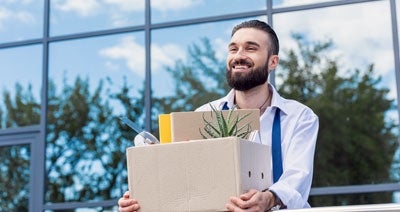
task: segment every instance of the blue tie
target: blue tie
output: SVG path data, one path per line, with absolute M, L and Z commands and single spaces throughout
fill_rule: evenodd
M 276 107 L 276 110 L 273 123 L 272 134 L 272 152 L 273 172 L 273 181 L 274 183 L 278 181 L 283 172 L 282 162 L 281 141 L 281 136 L 280 115 L 280 109 Z
M 223 107 L 222 105 L 222 110 L 229 110 L 228 103 L 229 102 L 224 102 Z

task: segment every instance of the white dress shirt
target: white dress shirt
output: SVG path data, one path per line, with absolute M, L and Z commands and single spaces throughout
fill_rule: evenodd
M 285 99 L 279 95 L 273 86 L 269 84 L 270 89 L 273 93 L 271 104 L 260 117 L 260 129 L 261 143 L 272 146 L 272 126 L 276 108 L 280 108 L 281 112 L 280 116 L 281 124 L 281 138 L 283 173 L 279 180 L 275 183 L 268 188 L 276 193 L 282 202 L 288 209 L 303 208 L 311 207 L 307 201 L 309 196 L 312 181 L 314 156 L 319 124 L 317 115 L 308 107 L 294 100 Z M 217 108 L 222 109 L 224 104 L 229 108 L 233 108 L 234 104 L 234 90 L 232 90 L 224 97 L 206 104 L 196 109 L 196 111 L 211 111 L 210 104 Z

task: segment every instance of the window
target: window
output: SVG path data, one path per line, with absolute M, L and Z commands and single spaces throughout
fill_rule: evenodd
M 7 49 L 0 49 L 0 68 L 1 66 L 0 73 L 2 79 L 0 82 L 0 128 L 13 128 L 32 125 L 36 125 L 40 123 L 41 106 L 40 108 L 41 100 L 40 91 L 41 87 L 42 71 L 41 61 L 42 51 L 40 45 L 32 45 L 30 46 L 26 46 Z
M 142 93 L 144 81 L 144 62 L 143 33 L 132 33 L 119 35 L 52 43 L 50 47 L 49 94 L 47 148 L 47 165 L 48 179 L 46 202 L 105 200 L 122 196 L 121 188 L 126 187 L 126 163 L 124 159 L 125 149 L 133 144 L 131 140 L 134 135 L 133 131 L 125 139 L 118 116 L 132 114 L 136 108 L 143 109 L 143 104 L 138 99 L 142 97 Z M 138 105 L 133 101 L 139 101 Z
M 250 1 L 242 0 L 218 1 L 205 0 L 201 1 L 197 0 L 191 1 L 180 0 L 176 1 L 171 1 L 167 3 L 163 1 L 159 0 L 151 0 L 151 9 L 152 23 L 156 23 L 174 21 L 185 20 L 199 18 L 204 18 L 212 16 L 219 16 L 228 14 L 243 13 L 255 10 L 265 10 L 266 5 L 264 0 L 254 0 Z
M 144 24 L 144 1 L 127 0 L 121 1 L 82 1 L 60 0 L 51 0 L 51 22 L 50 29 L 51 35 L 59 35 L 79 33 L 83 33 L 92 31 L 113 29 L 116 28 L 136 26 Z
M 2 1 L 2 4 L 0 6 L 0 43 L 20 41 L 31 39 L 36 39 L 41 37 L 43 33 L 43 1 L 37 0 L 31 1 Z
M 281 44 L 280 53 L 281 63 L 271 78 L 283 94 L 290 88 L 284 82 L 290 71 L 295 71 L 306 85 L 298 88 L 311 88 L 306 91 L 310 97 L 298 100 L 307 104 L 319 113 L 321 132 L 332 132 L 332 134 L 322 133 L 317 145 L 315 172 L 310 203 L 315 206 L 400 202 L 398 185 L 399 179 L 399 155 L 398 145 L 399 131 L 398 82 L 400 59 L 393 56 L 400 51 L 393 43 L 392 11 L 397 12 L 397 25 L 400 29 L 399 13 L 400 7 L 399 1 L 383 0 L 349 1 L 317 0 L 290 1 L 286 0 L 223 0 L 218 1 L 202 0 L 185 1 L 135 0 L 102 1 L 50 0 L 46 1 L 22 0 L 18 1 L 2 1 L 0 8 L 0 154 L 2 158 L 0 180 L 0 186 L 18 186 L 18 192 L 8 189 L 2 194 L 4 199 L 13 199 L 19 202 L 5 201 L 1 207 L 11 210 L 35 211 L 80 210 L 114 210 L 117 200 L 127 189 L 127 180 L 125 150 L 132 145 L 136 133 L 120 122 L 119 116 L 127 116 L 141 126 L 157 134 L 159 113 L 193 110 L 208 101 L 224 96 L 228 88 L 225 78 L 225 59 L 232 26 L 244 20 L 259 19 L 270 22 L 277 33 Z M 324 90 L 328 77 L 332 77 L 340 89 Z M 320 44 L 329 44 L 322 52 L 312 48 Z M 316 54 L 319 59 L 307 64 L 302 59 L 313 59 Z M 336 79 L 326 71 L 337 71 Z M 336 173 L 325 177 L 321 171 Z M 375 169 L 380 159 L 385 165 Z M 322 73 L 326 73 L 311 80 L 304 80 Z M 330 118 L 340 119 L 340 122 L 329 122 Z M 17 178 L 10 179 L 10 174 L 16 174 Z M 290 50 L 296 57 L 289 57 Z

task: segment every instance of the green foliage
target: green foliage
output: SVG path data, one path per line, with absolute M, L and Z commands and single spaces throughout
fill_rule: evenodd
M 224 116 L 223 111 L 217 109 L 210 104 L 211 109 L 212 107 L 211 115 L 212 121 L 205 120 L 205 113 L 203 113 L 203 120 L 205 125 L 203 129 L 207 135 L 206 135 L 199 129 L 200 133 L 204 139 L 210 138 L 220 138 L 224 137 L 235 136 L 241 138 L 247 138 L 251 131 L 251 127 L 249 123 L 239 126 L 240 122 L 250 115 L 250 113 L 240 116 L 239 115 L 233 116 L 235 107 L 230 110 L 226 119 Z
M 387 99 L 388 89 L 379 87 L 381 79 L 375 76 L 374 66 L 370 65 L 365 71 L 357 70 L 349 72 L 348 76 L 339 75 L 338 60 L 330 58 L 326 53 L 332 45 L 331 41 L 308 44 L 301 36 L 296 35 L 299 51 L 288 51 L 286 57 L 281 57 L 281 71 L 277 70 L 277 76 L 283 79 L 283 83 L 277 86 L 284 97 L 296 99 L 312 108 L 320 118 L 320 124 L 315 161 L 313 187 L 387 182 L 391 179 L 390 174 L 394 153 L 398 146 L 396 136 L 393 132 L 396 124 L 385 118 L 385 113 L 393 109 L 393 100 Z M 106 87 L 112 85 L 112 80 L 100 81 L 94 90 L 90 89 L 89 80 L 77 77 L 72 85 L 65 82 L 57 86 L 50 79 L 48 94 L 46 169 L 46 202 L 85 201 L 118 198 L 127 188 L 126 182 L 125 149 L 132 145 L 133 135 L 129 129 L 120 123 L 116 116 L 113 105 L 116 101 L 125 110 L 124 115 L 133 120 L 141 120 L 144 116 L 144 91 L 139 91 L 142 96 L 130 96 L 133 87 L 127 85 L 126 80 L 117 93 L 113 93 Z M 187 61 L 177 61 L 174 67 L 165 67 L 174 78 L 176 95 L 167 97 L 152 99 L 152 113 L 156 114 L 192 110 L 205 103 L 225 95 L 228 88 L 225 78 L 225 62 L 219 61 L 208 39 L 203 39 L 199 46 L 195 44 L 188 49 L 189 56 Z M 23 147 L 7 148 L 1 147 L 0 183 L 11 187 L 3 192 L 0 208 L 6 208 L 18 211 L 26 211 L 29 173 L 29 148 Z M 40 122 L 40 102 L 33 97 L 30 85 L 25 92 L 22 86 L 17 83 L 15 97 L 6 91 L 4 95 L 4 108 L 0 109 L 2 128 L 36 125 Z M 391 193 L 381 195 L 369 194 L 316 197 L 310 199 L 313 206 L 374 203 L 391 202 Z M 228 132 L 232 130 L 226 120 L 221 122 L 223 128 Z M 12 170 L 7 167 L 17 167 Z
M 176 95 L 159 98 L 153 98 L 153 103 L 159 113 L 168 113 L 176 111 L 193 111 L 193 110 L 206 102 L 222 97 L 228 89 L 228 86 L 225 77 L 225 62 L 218 59 L 209 39 L 203 38 L 200 44 L 194 44 L 188 48 L 188 60 L 184 61 L 178 60 L 173 67 L 166 67 L 166 71 L 174 78 L 175 94 Z
M 126 79 L 118 93 L 111 93 L 104 87 L 113 83 L 109 79 L 106 84 L 102 80 L 95 89 L 91 90 L 87 79 L 77 77 L 73 85 L 68 85 L 65 80 L 62 91 L 58 92 L 55 83 L 49 82 L 49 89 L 47 149 L 47 171 L 48 181 L 46 189 L 46 201 L 51 202 L 102 200 L 112 199 L 121 196 L 123 192 L 122 187 L 126 186 L 127 179 L 125 155 L 126 148 L 133 145 L 132 141 L 134 136 L 116 117 L 113 107 L 117 102 L 126 110 L 126 116 L 137 119 L 141 115 L 143 106 L 141 99 L 130 96 L 131 87 L 127 86 Z
M 2 192 L 0 192 L 0 207 L 1 211 L 9 209 L 14 209 L 10 211 L 28 211 L 28 194 L 29 190 L 30 164 L 30 151 L 29 145 L 19 145 L 17 146 L 9 146 L 0 148 L 0 157 L 1 161 L 0 170 L 0 184 L 2 188 Z
M 16 83 L 15 88 L 16 95 L 12 99 L 10 92 L 6 90 L 3 94 L 4 100 L 4 104 L 7 111 L 5 121 L 5 128 L 18 127 L 33 125 L 40 123 L 40 104 L 34 97 L 32 90 L 32 86 L 29 84 L 27 87 L 27 91 L 24 92 L 23 86 L 19 83 Z
M 46 167 L 46 188 L 45 201 L 52 203 L 74 201 L 108 200 L 120 197 L 127 188 L 127 179 L 125 155 L 126 148 L 133 145 L 132 141 L 135 135 L 119 122 L 113 109 L 114 105 L 118 103 L 125 109 L 126 116 L 136 120 L 143 115 L 143 97 L 136 98 L 129 95 L 133 89 L 127 85 L 126 79 L 119 92 L 111 93 L 106 86 L 112 85 L 112 81 L 108 80 L 106 85 L 102 80 L 95 89 L 90 89 L 89 80 L 78 76 L 73 84 L 68 84 L 65 78 L 60 91 L 53 81 L 49 81 L 48 97 Z M 0 147 L 0 171 L 0 183 L 5 189 L 1 196 L 0 208 L 9 211 L 27 211 L 30 173 L 30 148 L 25 146 Z M 5 127 L 18 127 L 38 124 L 40 119 L 40 103 L 34 98 L 30 86 L 26 92 L 17 82 L 14 97 L 7 90 L 3 93 L 6 118 L 0 123 L 6 123 Z
M 396 126 L 393 122 L 385 118 L 385 113 L 393 109 L 393 100 L 387 99 L 388 89 L 379 87 L 380 77 L 375 77 L 374 65 L 369 65 L 365 71 L 356 70 L 347 72 L 347 77 L 340 73 L 338 65 L 340 59 L 329 56 L 329 50 L 334 44 L 330 41 L 319 41 L 312 43 L 307 41 L 300 35 L 293 35 L 298 44 L 298 49 L 287 51 L 285 57 L 281 56 L 280 69 L 276 71 L 278 77 L 284 82 L 276 87 L 282 96 L 297 100 L 311 107 L 319 117 L 320 127 L 316 149 L 313 187 L 366 184 L 388 182 L 392 180 L 390 175 L 395 150 L 398 148 L 397 138 L 393 131 Z M 209 93 L 201 86 L 208 85 L 207 80 L 203 80 L 205 73 L 195 72 L 198 67 L 205 67 L 189 61 L 198 60 L 208 54 L 190 54 L 190 59 L 185 65 L 182 61 L 178 61 L 173 69 L 168 68 L 176 83 L 177 95 L 173 97 L 167 97 L 159 101 L 161 110 L 166 112 L 191 110 L 200 105 L 221 96 L 225 95 L 227 87 L 211 87 L 219 94 Z M 392 194 L 388 192 L 380 195 L 374 193 L 351 195 L 313 197 L 309 200 L 313 206 L 319 206 L 391 202 Z M 215 72 L 225 77 L 225 65 Z M 203 45 L 206 52 L 208 46 L 206 41 Z M 192 49 L 201 49 L 199 46 Z M 211 97 L 206 99 L 200 97 Z
M 6 146 L 0 148 L 0 183 L 3 191 L 0 195 L 0 209 L 12 209 L 16 211 L 28 211 L 28 205 L 29 180 L 30 174 L 30 147 L 26 145 L 20 145 L 16 146 Z M 2 118 L 5 113 L 5 119 L 0 119 L 1 124 L 0 128 L 13 128 L 39 124 L 40 120 L 40 104 L 34 97 L 31 85 L 28 85 L 26 91 L 21 84 L 16 83 L 15 88 L 15 96 L 12 97 L 9 91 L 4 91 L 3 95 L 5 110 L 4 111 L 0 109 L 0 118 Z
M 387 99 L 388 89 L 379 87 L 382 78 L 375 76 L 374 65 L 369 65 L 365 71 L 356 70 L 352 72 L 348 72 L 348 76 L 340 76 L 338 67 L 339 59 L 332 60 L 327 53 L 332 46 L 331 42 L 309 44 L 299 35 L 294 36 L 298 43 L 299 53 L 289 50 L 285 59 L 281 59 L 281 65 L 284 70 L 277 75 L 282 78 L 284 82 L 279 88 L 281 95 L 298 100 L 311 107 L 319 117 L 320 127 L 316 150 L 314 170 L 313 187 L 366 184 L 377 183 L 386 183 L 391 181 L 390 173 L 395 151 L 398 147 L 396 136 L 393 132 L 396 126 L 393 122 L 385 119 L 385 113 L 393 108 L 393 100 Z M 391 202 L 392 197 L 390 193 L 380 195 L 366 194 L 318 197 L 311 197 L 311 203 L 315 206 L 353 204 L 365 204 Z

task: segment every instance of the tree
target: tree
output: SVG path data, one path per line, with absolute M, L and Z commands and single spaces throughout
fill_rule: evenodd
M 119 103 L 125 111 L 125 115 L 133 119 L 143 116 L 143 97 L 134 97 L 129 94 L 134 88 L 127 86 L 126 78 L 119 92 L 111 93 L 107 87 L 113 83 L 109 79 L 106 84 L 101 80 L 95 90 L 90 89 L 89 81 L 78 76 L 73 85 L 67 84 L 65 79 L 61 90 L 57 90 L 55 83 L 51 80 L 49 81 L 48 100 L 48 109 L 46 165 L 46 202 L 54 203 L 75 201 L 80 202 L 98 200 L 107 200 L 120 197 L 127 188 L 127 179 L 125 153 L 126 148 L 132 146 L 135 133 L 121 123 L 113 110 L 114 105 Z M 0 182 L 6 191 L 1 194 L 0 208 L 12 211 L 28 211 L 28 200 L 30 169 L 30 148 L 26 146 L 13 146 L 0 148 L 0 157 L 2 161 L 0 165 Z M 38 124 L 40 116 L 40 104 L 34 99 L 30 86 L 25 93 L 22 85 L 16 84 L 16 94 L 13 98 L 8 91 L 4 92 L 4 103 L 7 116 L 0 122 L 5 123 L 7 127 L 17 127 Z
M 78 76 L 73 86 L 64 83 L 61 96 L 53 83 L 49 83 L 49 92 L 47 150 L 47 173 L 48 179 L 46 197 L 47 202 L 58 202 L 100 200 L 112 199 L 121 196 L 125 189 L 127 180 L 125 153 L 127 147 L 133 146 L 132 141 L 134 136 L 133 132 L 121 124 L 113 109 L 110 100 L 119 100 L 128 117 L 140 116 L 142 106 L 136 98 L 129 96 L 129 88 L 125 80 L 119 93 L 110 93 L 104 90 L 104 82 L 100 81 L 98 86 L 92 93 L 89 88 L 88 79 L 84 80 Z M 110 98 L 103 99 L 104 94 Z
M 319 117 L 320 127 L 316 151 L 313 187 L 381 183 L 387 182 L 390 178 L 390 171 L 395 151 L 398 147 L 393 130 L 396 125 L 385 119 L 385 113 L 394 108 L 393 101 L 387 98 L 389 90 L 385 88 L 378 88 L 382 78 L 375 76 L 374 66 L 370 65 L 364 72 L 357 69 L 346 76 L 339 76 L 338 61 L 330 59 L 326 54 L 331 46 L 331 42 L 318 42 L 308 46 L 305 39 L 299 35 L 294 35 L 298 45 L 299 51 L 289 50 L 287 59 L 281 59 L 282 72 L 278 74 L 284 82 L 279 88 L 279 92 L 284 96 L 299 100 L 312 108 Z M 392 194 L 364 194 L 337 196 L 333 197 L 311 198 L 311 202 L 316 206 L 325 205 L 370 204 L 374 203 L 391 202 Z
M 16 95 L 12 99 L 10 92 L 6 90 L 3 94 L 4 98 L 4 104 L 6 108 L 7 113 L 5 120 L 5 128 L 26 126 L 38 124 L 40 123 L 40 110 L 41 108 L 39 102 L 34 97 L 32 90 L 32 86 L 30 84 L 27 86 L 27 90 L 25 93 L 23 87 L 20 83 L 16 83 L 15 87 Z
M 388 89 L 379 87 L 380 77 L 375 77 L 374 65 L 370 65 L 363 73 L 359 70 L 349 71 L 347 76 L 339 75 L 338 58 L 331 58 L 328 53 L 333 44 L 331 41 L 318 42 L 312 43 L 308 42 L 299 34 L 292 37 L 298 42 L 298 52 L 293 49 L 287 52 L 286 58 L 281 57 L 281 70 L 277 71 L 277 75 L 283 82 L 277 86 L 281 96 L 298 100 L 312 108 L 319 117 L 320 127 L 315 158 L 315 167 L 313 187 L 378 183 L 390 180 L 390 168 L 393 162 L 394 151 L 398 148 L 396 137 L 393 133 L 395 124 L 385 119 L 385 113 L 393 109 L 393 100 L 387 99 Z M 191 110 L 200 105 L 224 95 L 226 91 L 227 85 L 210 87 L 214 91 L 210 96 L 204 86 L 209 84 L 225 82 L 225 65 L 216 61 L 207 39 L 202 39 L 203 49 L 194 44 L 189 50 L 190 59 L 186 62 L 177 61 L 174 68 L 168 68 L 175 81 L 177 95 L 173 97 L 166 97 L 159 100 L 160 107 L 167 111 Z M 313 197 L 309 200 L 315 206 L 374 203 L 391 202 L 392 194 L 388 193 L 383 195 L 379 194 L 370 194 L 317 197 Z M 216 66 L 212 66 L 215 74 L 212 83 L 204 79 L 209 71 L 201 72 L 207 64 L 191 62 L 194 61 L 215 61 Z M 207 100 L 199 98 L 209 96 Z M 201 50 L 193 53 L 192 49 Z M 204 59 L 210 56 L 209 60 Z
M 28 205 L 29 182 L 30 172 L 30 149 L 29 145 L 18 145 L 14 146 L 6 146 L 0 147 L 0 184 L 2 187 L 3 192 L 0 193 L 0 208 L 2 209 L 18 211 L 28 211 Z M 4 91 L 3 94 L 6 115 L 4 119 L 0 119 L 0 123 L 4 123 L 3 128 L 9 128 L 13 127 L 34 125 L 39 123 L 40 119 L 40 105 L 34 97 L 31 87 L 29 84 L 26 92 L 21 84 L 16 83 L 15 88 L 15 95 L 13 98 L 8 90 Z M 3 117 L 1 109 L 0 114 L 0 118 Z
M 177 60 L 174 67 L 166 67 L 167 72 L 174 78 L 175 91 L 175 95 L 161 98 L 153 98 L 154 106 L 158 112 L 164 112 L 166 113 L 178 111 L 191 111 L 202 104 L 223 96 L 228 88 L 225 78 L 225 62 L 220 61 L 217 57 L 216 53 L 213 49 L 209 39 L 205 38 L 201 38 L 201 45 L 193 44 L 188 49 L 189 60 L 185 61 Z
M 2 161 L 0 165 L 0 184 L 3 190 L 0 194 L 1 201 L 0 202 L 0 209 L 7 209 L 7 211 L 28 211 L 29 178 L 30 176 L 29 168 L 30 162 L 29 158 L 30 150 L 29 145 L 20 145 L 18 146 L 4 146 L 0 148 L 0 160 Z

